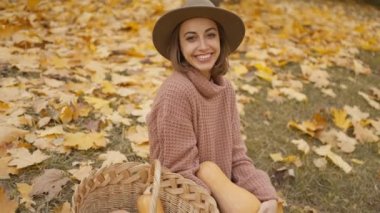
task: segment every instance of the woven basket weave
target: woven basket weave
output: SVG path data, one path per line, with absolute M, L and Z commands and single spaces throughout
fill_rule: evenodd
M 99 170 L 82 181 L 76 189 L 73 196 L 73 209 L 75 213 L 108 213 L 117 210 L 125 210 L 132 213 L 137 212 L 136 202 L 138 197 L 148 188 L 153 188 L 150 211 L 155 212 L 156 202 L 155 197 L 159 196 L 166 213 L 204 212 L 215 213 L 219 212 L 216 202 L 212 196 L 205 189 L 194 182 L 176 173 L 171 172 L 166 169 L 162 169 L 158 161 L 155 161 L 154 165 L 137 162 L 130 162 L 112 165 Z

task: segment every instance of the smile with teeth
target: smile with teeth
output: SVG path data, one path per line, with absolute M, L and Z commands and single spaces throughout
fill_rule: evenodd
M 207 60 L 211 59 L 211 55 L 212 55 L 210 52 L 209 54 L 197 55 L 196 57 L 198 61 L 202 62 L 209 61 Z

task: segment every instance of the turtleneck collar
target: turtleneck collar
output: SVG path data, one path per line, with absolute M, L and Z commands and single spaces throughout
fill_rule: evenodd
M 220 75 L 216 77 L 215 77 L 211 80 L 209 80 L 198 71 L 191 69 L 192 70 L 188 70 L 185 74 L 193 84 L 200 93 L 206 98 L 211 98 L 215 96 L 227 87 L 226 86 L 225 79 Z

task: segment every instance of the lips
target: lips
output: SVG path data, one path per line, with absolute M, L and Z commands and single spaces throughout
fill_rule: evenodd
M 210 53 L 207 54 L 197 55 L 196 58 L 199 62 L 206 62 L 212 58 L 211 56 L 213 55 Z

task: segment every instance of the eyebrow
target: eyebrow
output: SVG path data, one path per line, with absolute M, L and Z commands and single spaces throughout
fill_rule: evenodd
M 206 31 L 206 33 L 213 30 L 218 30 L 214 27 L 209 27 L 211 28 L 206 29 L 205 33 Z M 195 34 L 197 33 L 193 31 L 190 31 L 185 33 L 184 34 L 185 37 L 187 34 Z

